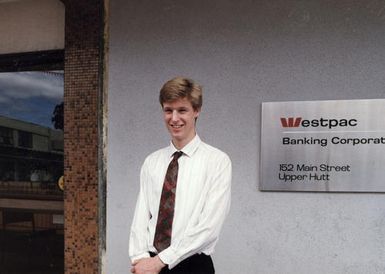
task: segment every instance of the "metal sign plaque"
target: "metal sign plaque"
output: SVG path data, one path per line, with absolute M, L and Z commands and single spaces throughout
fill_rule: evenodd
M 385 192 L 385 100 L 381 99 L 375 100 L 304 101 L 300 102 L 270 102 L 262 103 L 261 158 L 261 173 L 260 190 L 273 191 L 311 191 L 334 192 Z

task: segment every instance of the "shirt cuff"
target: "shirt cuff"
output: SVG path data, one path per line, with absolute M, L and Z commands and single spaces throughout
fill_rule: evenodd
M 174 251 L 172 247 L 171 246 L 169 247 L 158 254 L 159 257 L 164 264 L 168 265 L 168 268 L 171 269 L 177 265 L 180 261 L 178 254 Z
M 143 258 L 149 258 L 150 256 L 151 255 L 147 252 L 134 256 L 131 257 L 131 261 L 133 262 Z

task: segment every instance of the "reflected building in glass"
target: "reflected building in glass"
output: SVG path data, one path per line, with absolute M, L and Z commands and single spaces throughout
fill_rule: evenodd
M 0 196 L 10 196 L 44 198 L 53 198 L 62 199 L 62 192 L 57 185 L 58 180 L 63 174 L 63 133 L 62 131 L 23 121 L 10 118 L 4 116 L 0 116 Z

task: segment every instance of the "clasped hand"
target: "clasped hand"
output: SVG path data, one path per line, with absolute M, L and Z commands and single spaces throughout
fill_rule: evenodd
M 162 269 L 162 268 L 166 266 L 160 259 L 158 256 L 154 256 L 156 257 L 148 258 L 144 258 L 134 261 L 132 264 L 131 272 L 137 274 L 159 274 Z

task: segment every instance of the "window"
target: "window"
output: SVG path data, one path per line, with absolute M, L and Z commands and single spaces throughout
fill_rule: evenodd
M 59 178 L 63 175 L 63 150 L 54 150 L 50 147 L 52 141 L 58 142 L 55 147 L 63 147 L 63 134 L 62 127 L 58 128 L 63 115 L 61 105 L 63 101 L 63 51 L 50 51 L 34 53 L 0 55 L 0 197 L 3 206 L 0 210 L 0 273 L 31 273 L 31 269 L 36 273 L 64 274 L 64 254 L 63 211 L 58 211 L 57 207 L 63 204 L 63 192 L 58 185 Z M 9 208 L 18 208 L 10 211 Z
M 13 145 L 13 130 L 9 128 L 0 126 L 0 145 Z
M 32 148 L 32 143 L 33 145 L 32 138 L 32 134 L 29 132 L 22 131 L 18 131 L 18 145 L 19 147 L 28 148 Z

